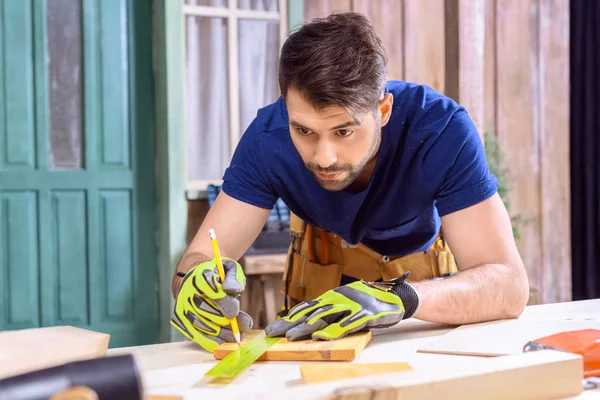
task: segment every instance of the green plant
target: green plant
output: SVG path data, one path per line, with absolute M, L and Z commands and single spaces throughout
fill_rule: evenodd
M 513 230 L 513 234 L 516 240 L 521 237 L 518 228 L 521 221 L 521 217 L 519 214 L 511 215 L 510 202 L 508 199 L 508 194 L 511 189 L 508 176 L 508 169 L 504 166 L 505 155 L 501 148 L 498 138 L 494 135 L 487 132 L 484 133 L 484 146 L 489 168 L 492 174 L 496 176 L 498 180 L 498 192 L 510 216 Z

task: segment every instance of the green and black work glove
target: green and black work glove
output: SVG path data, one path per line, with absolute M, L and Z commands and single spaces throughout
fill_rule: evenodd
M 301 302 L 292 308 L 286 316 L 268 325 L 265 330 L 266 334 L 271 337 L 281 336 L 285 335 L 287 340 L 321 339 L 326 340 L 339 339 L 352 333 L 373 328 L 382 328 L 391 326 L 414 315 L 420 306 L 420 299 L 415 289 L 405 281 L 408 276 L 408 272 L 403 275 L 390 281 L 368 283 L 363 281 L 358 281 L 330 290 L 313 300 Z
M 174 311 L 170 323 L 185 336 L 198 344 L 207 351 L 211 352 L 220 344 L 224 342 L 235 342 L 229 319 L 236 317 L 241 337 L 252 328 L 252 318 L 246 313 L 240 310 L 239 297 L 245 288 L 246 284 L 246 279 L 240 264 L 228 258 L 222 258 L 225 275 L 224 283 L 221 281 L 215 260 L 208 261 L 200 264 L 193 268 L 184 275 L 179 287 L 175 301 Z

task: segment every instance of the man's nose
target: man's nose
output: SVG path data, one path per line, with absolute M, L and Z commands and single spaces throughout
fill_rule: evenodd
M 329 167 L 334 164 L 337 160 L 336 152 L 333 144 L 328 140 L 324 140 L 322 139 L 318 141 L 315 157 L 315 161 L 319 166 L 321 168 L 325 169 Z

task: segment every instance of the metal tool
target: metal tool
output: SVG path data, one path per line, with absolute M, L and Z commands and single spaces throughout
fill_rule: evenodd
M 43 400 L 54 399 L 127 400 L 144 400 L 143 389 L 138 369 L 134 359 L 132 355 L 122 355 L 72 362 L 10 377 L 0 380 L 0 400 Z
M 594 389 L 600 387 L 600 330 L 594 329 L 584 329 L 578 330 L 562 332 L 530 341 L 523 346 L 523 352 L 550 350 L 562 351 L 581 355 L 583 357 L 584 369 L 583 383 L 584 389 Z

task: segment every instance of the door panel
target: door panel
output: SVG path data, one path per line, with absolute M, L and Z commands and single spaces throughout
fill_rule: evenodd
M 7 329 L 18 329 L 35 327 L 39 324 L 37 251 L 37 228 L 36 195 L 35 191 L 30 190 L 26 191 L 0 191 L 0 219 L 1 223 L 0 258 L 1 290 L 3 294 L 1 303 L 4 314 L 3 326 Z
M 110 347 L 153 343 L 158 336 L 156 283 L 157 277 L 155 230 L 154 155 L 152 117 L 151 32 L 151 10 L 147 1 L 133 6 L 134 0 L 29 0 L 25 1 L 2 1 L 0 79 L 0 213 L 0 275 L 0 316 L 0 330 L 39 326 L 74 325 L 112 334 Z
M 122 36 L 126 31 L 126 1 L 99 1 L 100 7 L 99 11 L 101 16 L 110 16 L 110 18 L 100 18 L 99 28 L 102 35 L 98 37 L 99 43 L 101 69 L 100 73 L 102 85 L 102 118 L 100 134 L 100 161 L 99 166 L 104 170 L 129 170 L 130 166 L 129 160 L 130 156 L 129 145 L 130 139 L 128 105 L 128 65 L 127 61 L 128 43 Z
M 101 258 L 100 267 L 102 274 L 101 296 L 103 305 L 102 320 L 112 322 L 119 322 L 126 321 L 133 317 L 133 285 L 134 279 L 132 261 L 133 261 L 131 231 L 132 222 L 131 213 L 131 199 L 129 191 L 121 190 L 108 190 L 100 192 L 100 220 L 103 225 L 101 242 Z
M 2 52 L 0 84 L 0 94 L 3 104 L 1 108 L 0 127 L 4 128 L 6 133 L 2 135 L 0 158 L 0 165 L 3 170 L 23 170 L 32 171 L 35 167 L 34 126 L 34 119 L 33 72 L 31 60 L 32 52 L 32 17 L 30 1 L 2 1 L 0 5 L 2 18 L 1 31 L 1 44 L 3 49 L 10 50 Z
M 86 217 L 85 207 L 86 203 L 86 192 L 82 190 L 57 190 L 52 192 L 51 201 L 52 229 L 50 233 L 52 245 L 53 256 L 52 269 L 55 273 L 55 291 L 57 295 L 55 303 L 48 306 L 56 309 L 54 316 L 54 324 L 82 325 L 89 324 L 88 312 L 87 285 L 81 283 L 87 282 L 87 268 L 86 231 L 85 227 Z

